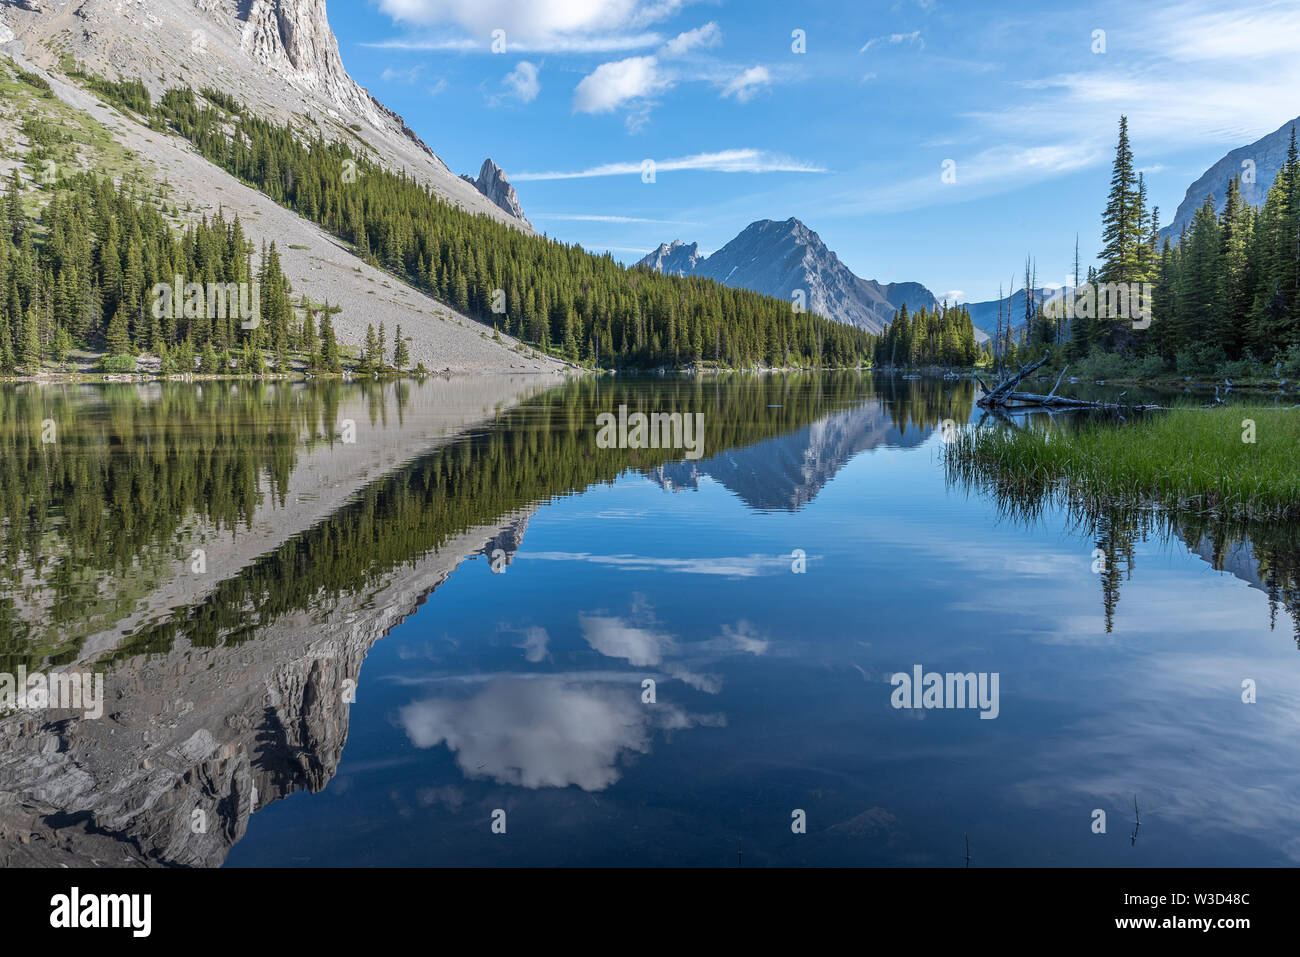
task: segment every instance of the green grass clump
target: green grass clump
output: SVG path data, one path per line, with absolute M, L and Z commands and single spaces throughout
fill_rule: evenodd
M 991 488 L 997 495 L 1035 502 L 1054 497 L 1084 509 L 1161 507 L 1168 510 L 1243 519 L 1297 519 L 1300 511 L 1300 412 L 1270 407 L 1233 406 L 1207 410 L 1187 408 L 1147 414 L 1131 421 L 1092 421 L 1049 428 L 981 428 L 960 433 L 945 449 L 945 462 L 950 478 Z

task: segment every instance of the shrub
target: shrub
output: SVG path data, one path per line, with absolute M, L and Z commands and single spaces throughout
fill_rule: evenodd
M 100 369 L 107 374 L 129 374 L 136 372 L 136 357 L 128 355 L 104 355 L 100 361 Z
M 1169 371 L 1168 364 L 1159 355 L 1151 355 L 1143 358 L 1138 367 L 1138 378 L 1153 378 L 1164 374 Z

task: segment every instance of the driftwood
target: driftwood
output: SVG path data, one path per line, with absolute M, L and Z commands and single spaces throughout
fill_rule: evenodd
M 1081 410 L 1102 410 L 1139 412 L 1161 410 L 1165 407 L 1153 405 L 1132 405 L 1115 402 L 1101 402 L 1071 398 L 1057 395 L 1057 391 L 1068 369 L 1068 364 L 1062 371 L 1051 391 L 1047 395 L 1017 391 L 1021 382 L 1046 363 L 1050 357 L 1050 349 L 1043 357 L 1027 366 L 1020 366 L 1019 371 L 1007 375 L 992 389 L 981 378 L 975 377 L 984 393 L 976 403 L 982 409 L 998 411 L 1015 408 L 1037 408 L 1066 411 Z M 1121 393 L 1118 398 L 1122 398 L 1127 393 Z

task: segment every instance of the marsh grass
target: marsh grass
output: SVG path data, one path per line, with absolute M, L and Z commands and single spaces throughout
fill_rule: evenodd
M 945 447 L 945 464 L 949 478 L 993 492 L 1000 499 L 1015 500 L 1017 511 L 1034 511 L 1051 502 L 1087 511 L 1160 508 L 1172 512 L 1247 521 L 1298 519 L 1300 510 L 1300 411 L 1263 407 L 1233 406 L 1214 409 L 1177 408 L 1128 420 L 1057 421 L 1045 428 L 980 428 L 964 431 Z M 1252 421 L 1254 442 L 1247 441 Z

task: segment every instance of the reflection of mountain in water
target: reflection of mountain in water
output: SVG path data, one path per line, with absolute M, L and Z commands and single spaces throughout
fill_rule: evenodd
M 20 640 L 41 605 L 12 605 L 6 653 L 37 671 L 106 669 L 104 717 L 95 721 L 76 712 L 26 711 L 0 716 L 0 866 L 218 866 L 245 833 L 253 811 L 297 791 L 319 792 L 339 768 L 362 664 L 372 645 L 418 608 L 466 558 L 503 552 L 507 564 L 519 547 L 535 503 L 612 480 L 633 465 L 654 467 L 642 453 L 594 449 L 596 401 L 611 407 L 628 400 L 720 410 L 709 421 L 713 447 L 752 446 L 820 419 L 858 393 L 856 380 L 816 389 L 778 379 L 739 386 L 674 382 L 652 394 L 573 382 L 512 413 L 498 411 L 524 400 L 537 384 L 462 385 L 459 406 L 440 384 L 426 385 L 393 409 L 374 391 L 340 394 L 324 420 L 360 422 L 356 445 L 320 446 L 284 429 L 271 450 L 282 463 L 272 495 L 251 496 L 247 519 L 223 528 L 198 529 L 184 547 L 206 547 L 208 575 L 190 575 L 185 560 L 143 581 L 151 590 L 125 612 L 62 651 L 58 660 Z M 169 463 L 179 462 L 207 489 L 206 463 L 178 448 L 173 455 L 142 457 L 162 482 L 176 479 Z M 127 449 L 157 444 L 156 432 L 138 433 L 119 415 L 103 432 L 108 447 Z M 156 532 L 164 542 L 188 515 L 181 509 Z M 75 564 L 78 550 L 66 548 L 59 557 Z M 17 501 L 40 490 L 14 487 Z M 31 470 L 31 482 L 46 483 L 43 473 Z M 112 510 L 108 495 L 92 506 Z M 67 462 L 72 472 L 87 458 Z
M 190 575 L 184 565 L 139 602 L 153 617 L 134 612 L 80 643 L 71 670 L 106 669 L 104 717 L 87 720 L 82 712 L 26 711 L 0 717 L 0 866 L 218 866 L 245 832 L 254 810 L 302 789 L 316 794 L 334 777 L 347 736 L 350 703 L 369 647 L 419 606 L 465 559 L 501 548 L 511 557 L 521 542 L 531 511 L 516 509 L 494 523 L 442 528 L 437 549 L 413 553 L 375 576 L 356 575 L 355 588 L 329 592 L 327 569 L 339 560 L 319 544 L 344 545 L 348 518 L 377 513 L 363 501 L 385 469 L 397 467 L 412 451 L 437 449 L 454 432 L 484 422 L 484 413 L 538 391 L 538 380 L 482 380 L 452 396 L 436 381 L 399 406 L 399 420 L 379 425 L 373 391 L 352 391 L 338 405 L 339 416 L 363 422 L 355 443 L 328 450 L 299 445 L 285 494 L 265 496 L 242 528 L 193 541 L 207 549 L 212 575 Z M 278 594 L 296 572 L 316 600 L 294 606 Z M 197 623 L 214 620 L 222 627 L 218 641 Z M 36 662 L 31 670 L 54 671 L 56 664 Z M 320 507 L 336 509 L 321 525 Z M 263 618 L 265 606 L 283 606 Z
M 924 442 L 925 434 L 913 428 L 908 435 L 899 430 L 882 406 L 875 403 L 838 412 L 789 436 L 767 440 L 746 448 L 731 450 L 699 462 L 674 462 L 650 471 L 651 478 L 668 490 L 697 489 L 701 476 L 708 476 L 739 496 L 751 508 L 763 510 L 795 510 L 810 502 L 850 459 L 861 452 L 882 446 L 914 447 Z
M 848 461 L 862 452 L 882 447 L 913 448 L 921 445 L 945 416 L 965 423 L 970 413 L 969 383 L 946 386 L 934 380 L 915 382 L 887 379 L 867 395 L 876 400 L 831 413 L 819 421 L 786 435 L 727 451 L 699 462 L 677 461 L 647 471 L 648 477 L 669 491 L 697 490 L 701 477 L 707 476 L 737 495 L 752 508 L 760 510 L 796 510 L 812 501 Z

